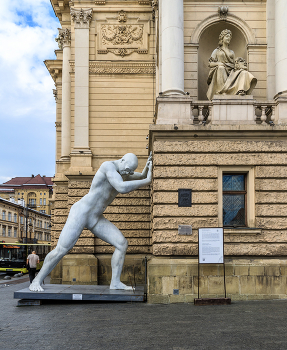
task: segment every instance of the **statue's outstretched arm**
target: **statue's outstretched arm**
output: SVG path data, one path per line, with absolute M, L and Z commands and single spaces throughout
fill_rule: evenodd
M 149 166 L 152 160 L 152 152 L 150 152 L 150 154 L 146 163 L 145 167 L 141 173 L 137 172 L 136 171 L 133 175 L 129 175 L 127 179 L 127 181 L 143 179 L 145 179 L 147 176 L 149 168 Z
M 112 170 L 107 170 L 106 175 L 110 184 L 115 188 L 117 192 L 124 194 L 138 189 L 141 187 L 149 185 L 151 183 L 152 175 L 152 163 L 150 160 L 148 167 L 148 172 L 146 178 L 144 179 L 129 181 L 123 181 L 123 180 L 120 174 L 115 170 L 111 169 Z

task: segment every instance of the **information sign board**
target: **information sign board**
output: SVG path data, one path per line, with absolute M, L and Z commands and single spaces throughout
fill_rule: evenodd
M 199 228 L 198 234 L 199 260 L 199 264 L 217 264 L 224 263 L 224 251 L 223 244 L 224 246 L 223 232 L 223 228 Z

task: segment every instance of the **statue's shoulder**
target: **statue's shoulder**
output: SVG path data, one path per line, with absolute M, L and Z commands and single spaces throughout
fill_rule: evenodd
M 100 170 L 105 173 L 108 171 L 112 171 L 116 170 L 115 166 L 113 162 L 114 161 L 106 161 L 102 163 L 99 169 Z

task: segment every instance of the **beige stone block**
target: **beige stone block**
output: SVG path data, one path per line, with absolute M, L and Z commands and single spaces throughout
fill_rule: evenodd
M 150 215 L 148 214 L 109 214 L 105 214 L 105 217 L 109 220 L 114 222 L 121 221 L 131 221 L 129 222 L 138 221 L 146 221 L 150 222 Z
M 168 295 L 157 295 L 148 294 L 147 298 L 147 302 L 151 304 L 168 304 L 170 302 L 169 297 Z
M 204 178 L 217 178 L 217 168 L 215 167 L 157 167 L 154 169 L 153 176 L 155 178 L 200 178 L 204 175 Z
M 280 267 L 278 266 L 265 266 L 265 275 L 268 276 L 279 276 L 281 275 L 280 271 Z
M 255 182 L 255 190 L 258 191 L 263 191 L 261 190 L 268 191 L 276 191 L 274 190 L 282 191 L 286 191 L 287 189 L 287 179 L 256 179 Z
M 256 294 L 271 294 L 272 292 L 272 288 L 271 288 L 273 277 L 269 276 L 257 276 L 255 277 L 256 281 Z
M 154 218 L 153 221 L 153 228 L 158 230 L 173 229 L 178 229 L 178 225 L 192 225 L 192 229 L 197 229 L 203 227 L 216 227 L 218 224 L 218 218 L 208 218 L 208 217 L 203 219 L 199 218 L 187 218 L 189 217 L 173 218 L 166 217 L 164 218 L 160 217 L 158 218 Z
M 151 294 L 163 294 L 162 281 L 162 277 L 156 276 L 149 276 L 148 279 L 148 293 Z
M 226 291 L 227 295 L 233 297 L 233 295 L 239 294 L 239 277 L 235 276 L 226 276 Z
M 126 205 L 131 206 L 129 205 L 144 206 L 149 206 L 150 204 L 150 199 L 144 198 L 120 198 L 116 197 L 110 206 L 122 206 Z
M 178 288 L 178 279 L 177 277 L 169 276 L 163 276 L 162 279 L 162 294 L 165 295 L 173 294 L 173 290 Z
M 287 173 L 287 167 L 285 166 L 277 166 L 273 165 L 275 166 L 257 166 L 255 171 L 256 177 L 257 178 L 264 178 L 262 179 L 269 178 L 285 178 Z
M 82 197 L 86 195 L 89 191 L 89 189 L 76 189 L 72 188 L 70 189 L 69 190 L 69 196 L 72 197 Z
M 224 296 L 224 281 L 223 277 L 219 277 L 211 276 L 209 277 L 208 278 L 208 292 L 211 294 L 223 294 Z
M 149 264 L 148 262 L 148 276 L 170 276 L 171 274 L 171 268 L 172 266 L 168 264 Z
M 188 303 L 194 303 L 194 299 L 197 298 L 197 294 L 185 294 L 185 302 Z
M 287 266 L 285 265 L 282 266 L 281 264 L 280 268 L 281 274 L 282 276 L 286 276 L 287 274 Z
M 192 207 L 179 207 L 176 205 L 165 204 L 167 205 L 154 205 L 153 209 L 153 213 L 154 217 L 159 216 L 164 216 L 162 217 L 171 216 L 177 216 L 182 217 L 187 216 L 191 217 L 210 216 L 217 216 L 218 214 L 218 206 L 216 205 L 192 205 Z
M 200 264 L 200 275 L 203 276 L 219 276 L 220 272 L 219 271 L 219 265 L 215 264 Z
M 240 294 L 244 294 L 249 295 L 256 294 L 256 276 L 239 276 L 240 290 Z
M 217 179 L 154 179 L 153 184 L 153 190 L 156 191 L 172 191 L 176 190 L 176 191 L 180 188 L 187 188 L 196 189 L 196 191 L 216 191 L 218 190 L 217 185 Z
M 132 213 L 130 214 L 139 213 L 147 213 L 149 214 L 151 210 L 150 206 L 133 206 L 129 205 L 131 206 L 107 206 L 109 207 L 105 210 L 105 214 L 125 213 Z
M 264 266 L 250 266 L 249 269 L 249 275 L 252 276 L 263 276 L 265 272 Z
M 285 203 L 287 202 L 287 198 L 285 192 L 256 192 L 255 196 L 256 200 L 256 203 L 268 203 L 266 204 L 273 203 Z
M 169 296 L 169 299 L 170 303 L 181 303 L 185 302 L 185 295 L 173 295 L 173 294 Z
M 189 264 L 187 266 L 187 276 L 198 276 L 198 267 L 197 263 L 195 264 L 191 264 L 193 265 Z
M 184 166 L 193 165 L 191 166 L 200 165 L 202 166 L 209 165 L 232 166 L 237 165 L 244 165 L 248 166 L 261 165 L 276 165 L 280 164 L 285 165 L 287 164 L 287 159 L 285 154 L 276 153 L 272 153 L 272 157 L 267 153 L 250 153 L 218 154 L 214 153 L 208 154 L 201 154 L 200 157 L 195 153 L 193 154 L 159 154 L 154 157 L 154 166 L 167 165 L 173 166 L 177 166 L 186 165 Z
M 268 204 L 260 205 L 262 204 L 257 204 L 256 207 L 256 216 L 285 216 L 285 214 L 287 211 L 287 204 Z
M 273 152 L 287 152 L 287 143 L 285 140 L 267 141 L 250 140 L 246 141 L 242 140 L 236 140 L 232 141 L 226 140 L 211 140 L 189 141 L 183 140 L 185 141 L 155 141 L 154 143 L 155 161 L 160 156 L 156 153 L 188 153 L 193 152 L 200 153 L 198 152 L 207 153 L 218 153 L 216 152 L 224 153 L 257 152 L 270 152 L 271 148 Z
M 209 277 L 205 276 L 200 276 L 199 283 L 199 287 L 200 297 L 202 297 L 202 294 L 207 294 L 209 293 L 208 288 L 208 281 Z M 193 279 L 193 283 L 194 293 L 197 294 L 198 292 L 198 276 L 194 276 Z
M 193 278 L 192 276 L 188 276 L 184 277 L 183 276 L 179 276 L 178 279 L 178 284 L 179 294 L 182 295 L 193 293 Z
M 78 188 L 81 189 L 89 189 L 91 185 L 91 181 L 87 181 L 83 180 L 84 181 L 69 181 L 68 187 L 70 192 L 70 189 Z
M 197 255 L 198 251 L 197 244 L 154 244 L 152 247 L 152 251 L 154 255 L 159 255 L 163 256 L 168 255 L 168 256 L 175 255 L 192 256 Z
M 176 263 L 178 264 L 173 264 L 171 267 L 171 275 L 173 275 L 179 277 L 187 276 L 188 275 L 187 268 L 188 265 L 186 264 Z
M 249 274 L 249 266 L 234 266 L 234 275 L 237 276 L 248 276 Z

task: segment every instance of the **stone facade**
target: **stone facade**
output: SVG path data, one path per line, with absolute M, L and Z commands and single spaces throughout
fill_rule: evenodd
M 227 294 L 234 299 L 286 298 L 286 188 L 287 84 L 287 52 L 284 39 L 287 34 L 285 22 L 286 12 L 285 0 L 243 1 L 232 0 L 224 2 L 224 6 L 213 1 L 171 0 L 147 1 L 68 1 L 50 0 L 62 26 L 59 31 L 57 59 L 46 61 L 46 65 L 54 80 L 57 111 L 56 130 L 57 135 L 53 233 L 55 245 L 64 225 L 71 205 L 88 192 L 94 174 L 103 161 L 115 159 L 131 151 L 139 157 L 139 169 L 143 168 L 149 151 L 153 152 L 154 165 L 152 186 L 127 195 L 119 195 L 104 214 L 128 237 L 129 245 L 122 280 L 128 284 L 148 282 L 148 302 L 190 302 L 197 296 L 198 278 L 197 262 L 198 246 L 197 239 L 198 227 L 223 227 L 223 200 L 222 175 L 232 173 L 244 174 L 246 183 L 246 221 L 242 227 L 224 227 Z M 213 101 L 208 101 L 206 95 L 209 57 L 218 44 L 218 35 L 224 28 L 232 31 L 232 40 L 230 47 L 237 56 L 245 59 L 249 70 L 258 80 L 252 96 L 231 96 L 215 95 Z M 52 273 L 54 283 L 75 283 L 108 284 L 111 275 L 110 260 L 112 247 L 96 238 L 88 231 L 84 230 L 76 246 Z M 203 266 L 200 270 L 200 296 L 220 296 L 223 291 L 222 266 Z M 178 189 L 192 189 L 192 207 L 178 207 Z M 178 225 L 192 225 L 192 235 L 178 235 Z

